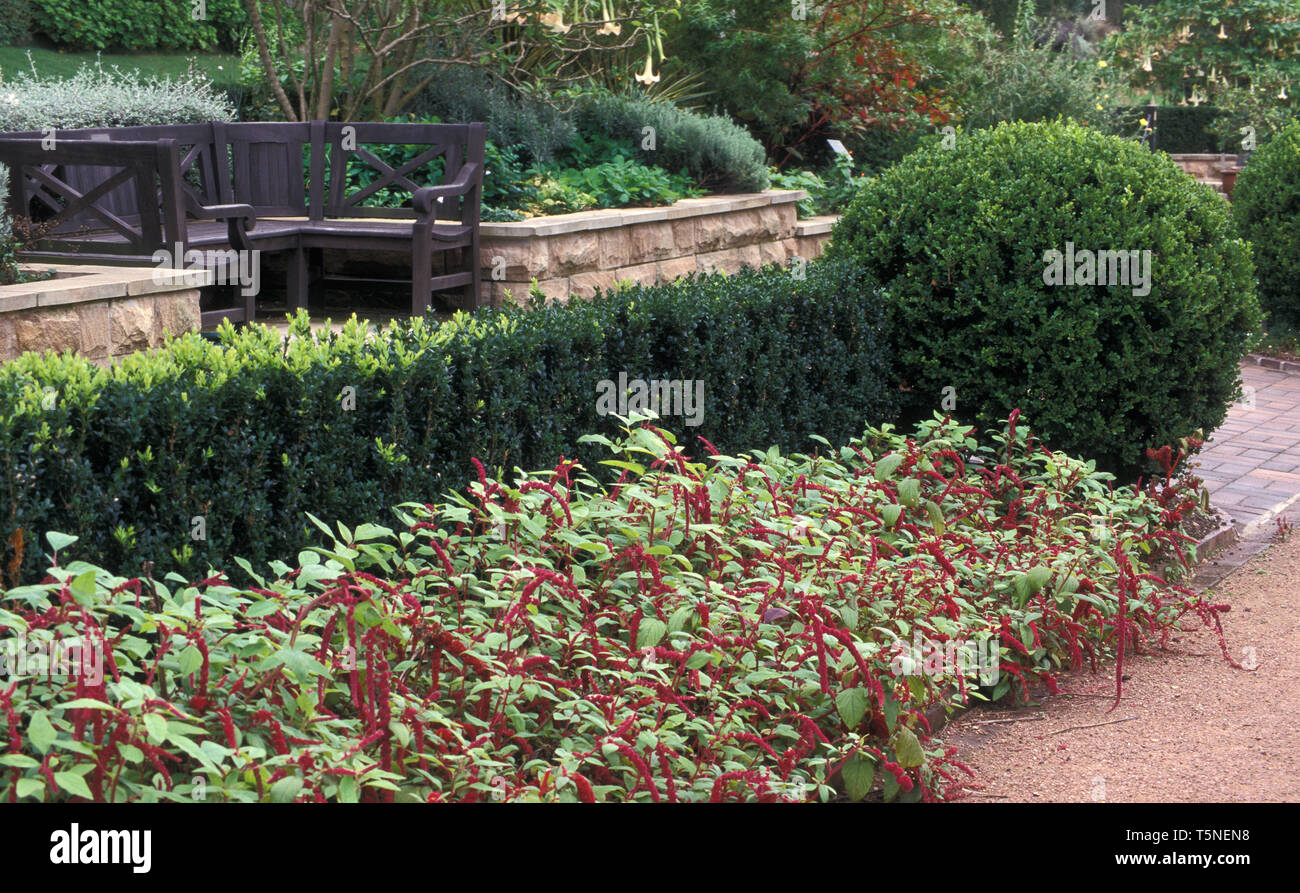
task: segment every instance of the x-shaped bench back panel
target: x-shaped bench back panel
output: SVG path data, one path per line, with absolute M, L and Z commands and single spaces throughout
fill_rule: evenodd
M 453 181 L 463 165 L 471 160 L 483 164 L 482 126 L 469 125 L 413 124 L 374 122 L 340 123 L 324 123 L 324 141 L 328 150 L 328 193 L 323 198 L 323 216 L 329 218 L 366 217 L 413 217 L 416 213 L 410 207 L 410 195 L 419 188 L 444 184 Z M 441 219 L 464 220 L 461 202 L 446 202 L 439 214 Z M 382 146 L 403 147 L 398 159 L 382 150 Z M 321 207 L 319 193 L 313 192 L 313 211 Z M 477 210 L 478 195 L 468 196 Z M 355 172 L 355 179 L 349 182 L 349 172 Z
M 38 248 L 56 250 L 70 244 L 57 236 L 93 237 L 97 252 L 146 257 L 159 247 L 168 247 L 175 241 L 184 241 L 179 152 L 174 139 L 143 142 L 115 140 L 67 139 L 50 146 L 39 139 L 18 139 L 0 137 L 0 163 L 10 167 L 10 185 L 6 205 L 11 213 L 34 217 L 49 226 L 49 233 Z

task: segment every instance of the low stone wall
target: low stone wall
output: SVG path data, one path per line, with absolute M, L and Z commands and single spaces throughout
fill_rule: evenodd
M 828 215 L 815 217 L 797 221 L 795 231 L 799 256 L 810 260 L 820 255 L 829 239 L 834 225 L 839 219 L 839 215 Z
M 0 363 L 26 352 L 73 351 L 101 365 L 136 351 L 161 346 L 166 332 L 175 335 L 200 329 L 200 286 L 211 284 L 212 273 L 149 268 L 78 265 L 22 265 L 27 272 L 54 269 L 56 278 L 0 287 Z M 196 286 L 193 280 L 198 275 L 205 280 Z
M 810 259 L 819 253 L 834 219 L 796 220 L 796 203 L 807 195 L 798 189 L 684 200 L 668 207 L 600 210 L 507 223 L 486 223 L 481 226 L 480 258 L 487 297 L 498 307 L 510 296 L 516 303 L 526 298 L 533 278 L 548 298 L 590 297 L 597 288 L 607 289 L 626 279 L 641 285 L 670 281 L 693 272 L 736 272 L 743 267 L 787 262 L 796 257 Z
M 1220 168 L 1224 166 L 1239 166 L 1238 156 L 1229 154 L 1207 154 L 1187 153 L 1185 154 L 1171 154 L 1170 158 L 1181 168 L 1193 178 L 1203 182 L 1221 180 Z

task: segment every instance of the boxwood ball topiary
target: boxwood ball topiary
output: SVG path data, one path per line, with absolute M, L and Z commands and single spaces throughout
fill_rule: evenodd
M 895 381 L 904 392 L 904 421 L 947 408 L 964 421 L 990 422 L 1019 407 L 1048 446 L 1095 459 L 1100 467 L 1130 479 L 1146 468 L 1144 449 L 1218 427 L 1238 390 L 1238 365 L 1260 320 L 1248 244 L 1237 235 L 1224 200 L 1186 176 L 1167 156 L 1069 122 L 1009 124 L 959 137 L 952 149 L 936 144 L 912 154 L 865 185 L 833 232 L 827 254 L 852 259 L 883 284 L 895 341 Z
M 1300 122 L 1295 122 L 1261 147 L 1239 176 L 1233 194 L 1233 214 L 1242 235 L 1252 244 L 1259 283 L 1259 299 L 1263 309 L 1276 319 L 1292 323 L 1300 322 Z

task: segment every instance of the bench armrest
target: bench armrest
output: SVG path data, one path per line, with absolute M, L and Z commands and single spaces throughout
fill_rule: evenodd
M 240 250 L 252 250 L 252 245 L 247 236 L 247 231 L 256 228 L 256 212 L 249 204 L 202 205 L 193 196 L 185 193 L 186 212 L 199 219 L 226 220 L 229 240 L 233 248 Z
M 420 188 L 412 194 L 412 206 L 421 220 L 431 221 L 436 218 L 436 206 L 443 198 L 463 195 L 479 183 L 480 165 L 471 161 L 462 166 L 454 180 L 446 185 Z

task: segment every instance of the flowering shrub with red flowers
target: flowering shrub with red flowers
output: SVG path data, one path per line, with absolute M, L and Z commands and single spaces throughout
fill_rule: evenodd
M 1033 679 L 1055 686 L 1055 673 L 1162 636 L 1189 614 L 1217 628 L 1223 610 L 1146 572 L 1142 558 L 1156 545 L 1180 550 L 1182 536 L 1161 524 L 1161 507 L 1139 489 L 1119 489 L 1090 463 L 1042 449 L 1014 413 L 1003 431 L 981 446 L 970 429 L 936 418 L 907 438 L 886 427 L 815 455 L 716 455 L 706 442 L 690 450 L 637 417 L 620 442 L 607 442 L 619 481 L 606 487 L 571 461 L 506 482 L 486 477 L 439 505 L 400 505 L 398 529 L 318 525 L 330 541 L 262 574 L 240 561 L 257 585 L 237 590 L 218 572 L 204 580 L 124 578 L 73 559 L 74 538 L 50 533 L 52 566 L 45 583 L 8 590 L 0 604 L 0 642 L 75 640 L 104 655 L 102 677 L 29 674 L 0 680 L 0 798 L 10 801 L 80 798 L 109 801 L 789 801 L 942 799 L 961 782 L 962 764 L 930 731 L 925 714 L 939 705 L 1020 694 Z M 921 668 L 898 657 L 917 633 L 934 643 L 991 639 L 997 681 L 942 663 Z

